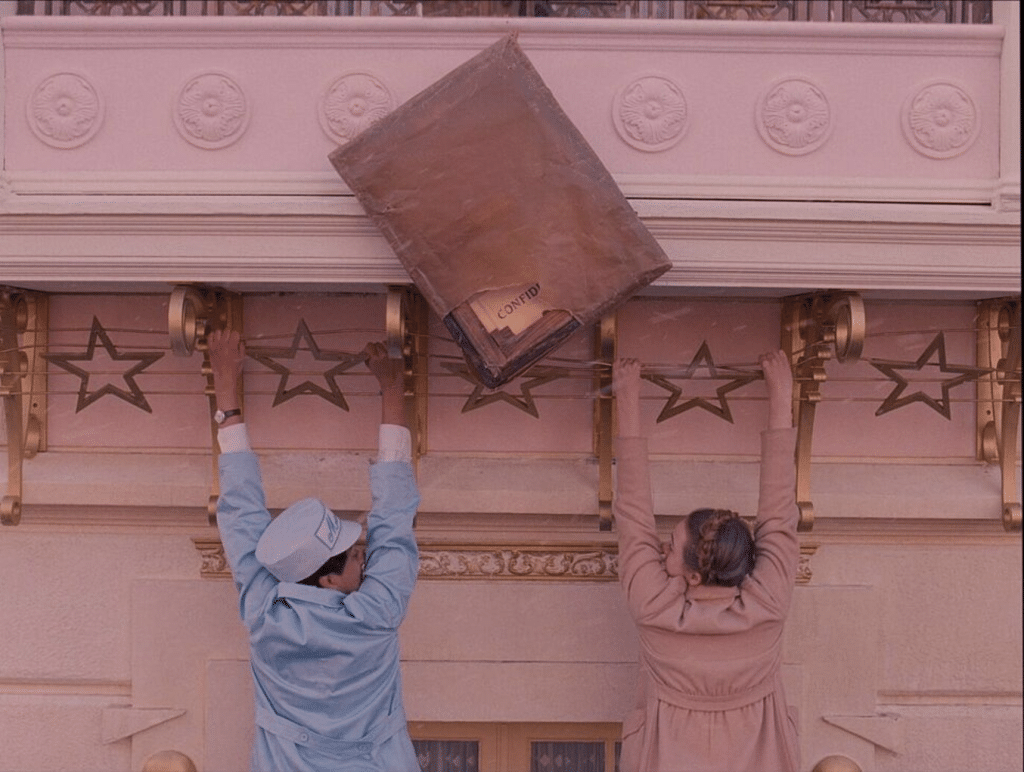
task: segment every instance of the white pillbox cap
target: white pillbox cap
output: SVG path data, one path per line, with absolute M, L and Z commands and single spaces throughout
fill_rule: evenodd
M 360 524 L 339 518 L 319 499 L 307 498 L 294 503 L 275 517 L 259 539 L 255 553 L 257 560 L 282 581 L 297 582 L 312 575 L 331 557 L 346 551 L 358 540 L 362 530 Z

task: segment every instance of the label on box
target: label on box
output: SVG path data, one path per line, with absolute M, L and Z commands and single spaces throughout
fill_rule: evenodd
M 480 293 L 469 301 L 470 306 L 485 329 L 492 333 L 507 328 L 514 335 L 518 335 L 540 319 L 549 308 L 543 303 L 540 283 L 532 283 Z

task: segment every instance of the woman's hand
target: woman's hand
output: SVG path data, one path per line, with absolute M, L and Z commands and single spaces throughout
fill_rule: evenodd
M 639 398 L 641 375 L 641 366 L 639 361 L 635 359 L 619 359 L 613 367 L 613 391 L 616 398 L 616 409 L 618 421 L 618 435 L 624 437 L 640 437 L 640 413 Z
M 768 392 L 769 410 L 768 428 L 772 429 L 792 427 L 793 423 L 792 401 L 793 397 L 793 381 L 792 370 L 788 356 L 780 350 L 762 354 L 759 359 Z

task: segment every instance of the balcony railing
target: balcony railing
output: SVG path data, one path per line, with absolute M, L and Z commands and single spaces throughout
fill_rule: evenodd
M 659 19 L 691 19 L 838 22 L 992 24 L 992 0 L 584 0 L 572 2 L 543 0 L 201 0 L 19 0 L 16 11 L 20 15 L 73 16 L 104 15 L 144 16 L 326 16 L 527 17 Z

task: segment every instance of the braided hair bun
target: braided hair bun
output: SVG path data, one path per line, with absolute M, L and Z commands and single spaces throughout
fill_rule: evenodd
M 755 551 L 753 535 L 749 526 L 734 511 L 718 509 L 699 509 L 690 514 L 687 521 L 688 540 L 683 558 L 687 567 L 700 573 L 702 584 L 722 586 L 738 586 L 754 567 Z

